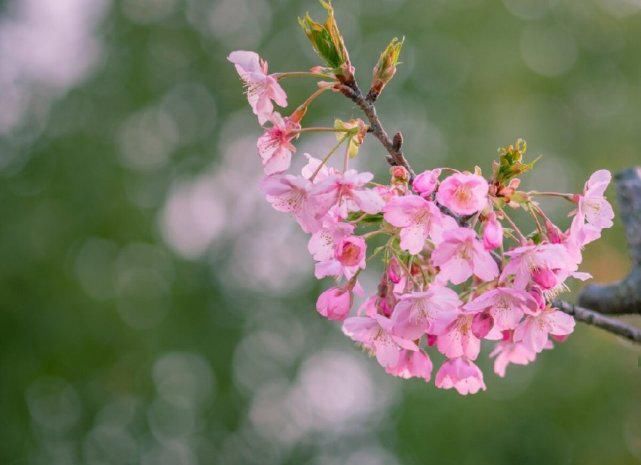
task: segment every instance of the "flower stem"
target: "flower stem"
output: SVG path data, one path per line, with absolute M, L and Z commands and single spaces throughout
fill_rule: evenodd
M 502 213 L 504 217 L 508 222 L 517 234 L 522 243 L 526 243 L 528 241 L 527 240 L 523 234 L 514 222 L 507 214 L 504 209 L 497 205 L 497 207 Z
M 529 191 L 528 194 L 534 196 L 541 196 L 560 197 L 572 202 L 573 202 L 574 194 L 568 193 L 551 192 L 545 191 L 544 192 L 538 191 Z
M 307 128 L 302 128 L 296 132 L 300 133 L 311 132 L 332 132 L 336 133 L 341 132 L 347 132 L 350 130 L 348 129 L 341 128 L 323 127 L 305 127 Z
M 328 79 L 335 79 L 335 77 L 331 75 L 322 73 L 316 73 L 309 71 L 297 71 L 293 72 L 288 72 L 274 73 L 272 76 L 279 80 L 290 77 L 314 77 Z
M 340 146 L 346 139 L 347 138 L 347 134 L 345 134 L 332 148 L 325 157 L 324 157 L 319 165 L 312 175 L 309 179 L 312 182 L 325 164 L 327 163 L 330 158 Z

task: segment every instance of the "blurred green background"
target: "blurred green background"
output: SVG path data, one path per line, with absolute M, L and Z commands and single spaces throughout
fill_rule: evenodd
M 272 211 L 257 191 L 261 172 L 254 146 L 260 132 L 226 54 L 235 49 L 257 50 L 270 61 L 270 71 L 302 70 L 318 63 L 295 19 L 307 10 L 318 17 L 322 11 L 314 0 L 7 0 L 0 3 L 0 453 L 0 464 L 295 465 L 534 464 L 624 464 L 641 462 L 641 350 L 582 324 L 568 341 L 527 367 L 509 367 L 506 380 L 493 376 L 486 352 L 481 355 L 488 391 L 468 398 L 418 382 L 385 377 L 377 365 L 314 311 L 315 296 L 323 286 L 314 282 L 305 239 L 293 221 Z M 393 36 L 406 36 L 402 67 L 380 100 L 379 112 L 388 129 L 404 131 L 408 157 L 417 169 L 442 166 L 489 168 L 498 147 L 526 137 L 531 155 L 545 156 L 524 183 L 540 190 L 578 191 L 591 172 L 602 167 L 615 171 L 641 162 L 641 3 L 637 0 L 335 0 L 337 15 L 363 87 L 380 51 Z M 619 223 L 586 251 L 584 269 L 603 282 L 624 276 L 629 266 Z M 335 115 L 345 119 L 359 114 L 342 96 L 326 95 L 313 107 L 306 122 L 326 126 Z M 357 163 L 386 174 L 381 149 L 369 140 Z M 320 155 L 333 137 L 311 135 L 300 140 L 299 151 Z M 286 82 L 291 108 L 312 90 L 312 81 Z M 546 206 L 563 225 L 567 206 L 555 203 Z M 371 290 L 375 276 L 363 282 Z

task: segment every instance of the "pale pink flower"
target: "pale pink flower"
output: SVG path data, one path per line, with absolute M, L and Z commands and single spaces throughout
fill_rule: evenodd
M 440 352 L 450 359 L 464 356 L 471 360 L 475 360 L 478 356 L 480 349 L 480 339 L 473 334 L 472 326 L 474 315 L 470 314 L 461 314 L 458 318 L 449 325 L 444 333 L 440 334 L 437 339 L 437 347 Z
M 424 171 L 416 176 L 412 184 L 413 189 L 416 193 L 422 197 L 427 197 L 431 195 L 435 190 L 438 184 L 438 179 L 441 173 L 441 169 L 433 169 Z
M 514 342 L 520 342 L 521 340 L 528 349 L 538 353 L 542 351 L 546 346 L 549 334 L 560 336 L 568 335 L 572 333 L 575 325 L 575 321 L 573 317 L 563 312 L 553 308 L 547 308 L 534 315 L 527 315 L 525 319 L 517 326 L 514 332 Z
M 337 277 L 342 275 L 349 279 L 353 277 L 359 269 L 365 269 L 366 263 L 366 242 L 361 236 L 348 236 L 342 238 L 335 244 L 333 257 L 327 260 L 322 261 L 316 264 L 315 271 L 315 276 L 319 279 L 328 276 L 333 276 Z
M 537 354 L 538 353 L 526 347 L 525 343 L 508 340 L 506 341 L 502 341 L 497 344 L 490 354 L 490 357 L 496 357 L 494 364 L 494 371 L 498 376 L 503 377 L 505 376 L 507 366 L 510 364 L 523 365 L 527 365 L 535 360 Z
M 269 175 L 286 171 L 290 166 L 292 153 L 296 150 L 291 141 L 296 138 L 301 127 L 299 123 L 287 117 L 283 118 L 277 111 L 268 116 L 268 120 L 273 124 L 258 138 L 257 145 L 258 151 L 261 158 L 265 174 Z
M 391 198 L 383 210 L 385 220 L 392 225 L 401 229 L 400 234 L 400 247 L 414 255 L 418 254 L 423 248 L 427 238 L 439 235 L 441 231 L 442 219 L 442 215 L 438 208 L 434 203 L 416 195 L 408 195 Z
M 365 348 L 375 355 L 379 364 L 386 368 L 398 365 L 403 349 L 413 351 L 419 350 L 416 344 L 410 340 L 392 334 L 392 324 L 390 320 L 381 315 L 377 314 L 372 316 L 358 317 L 352 317 L 348 318 L 344 321 L 342 329 L 344 333 L 354 341 L 359 343 Z
M 534 313 L 539 309 L 536 301 L 527 291 L 505 287 L 499 287 L 483 293 L 462 307 L 465 312 L 480 312 L 488 310 L 493 319 L 495 328 L 501 331 L 514 329 L 522 319 L 524 313 Z
M 350 291 L 336 287 L 333 287 L 320 294 L 317 300 L 316 307 L 319 314 L 330 320 L 344 320 L 349 313 L 352 305 L 352 296 Z
M 330 213 L 323 218 L 321 229 L 313 233 L 308 243 L 308 249 L 315 261 L 323 261 L 330 260 L 334 258 L 335 249 L 338 243 L 344 238 L 352 234 L 355 227 L 353 224 L 345 222 Z
M 361 211 L 370 214 L 375 214 L 380 212 L 384 205 L 384 201 L 376 190 L 366 188 L 365 185 L 373 179 L 373 174 L 369 172 L 365 172 L 359 173 L 355 170 L 348 170 L 343 173 L 338 173 L 332 174 L 322 181 L 318 183 L 318 191 L 331 198 L 333 203 L 337 205 L 338 213 L 341 217 L 346 218 L 349 212 L 356 211 Z
M 585 185 L 583 195 L 578 196 L 578 201 L 577 216 L 585 218 L 588 224 L 600 229 L 612 227 L 613 223 L 614 213 L 611 205 L 603 195 L 611 180 L 611 175 L 609 171 L 605 170 L 600 170 L 593 173 Z
M 443 180 L 440 184 L 437 193 L 436 198 L 439 203 L 458 215 L 471 215 L 483 209 L 487 204 L 487 199 L 489 188 L 487 181 L 479 175 L 467 173 L 456 173 Z
M 455 388 L 460 395 L 474 394 L 481 390 L 486 390 L 481 370 L 472 362 L 462 357 L 447 360 L 440 368 L 436 375 L 435 383 L 436 387 L 443 389 L 448 389 Z
M 321 226 L 321 219 L 327 212 L 330 206 L 326 198 L 312 191 L 313 187 L 312 183 L 308 180 L 304 178 L 291 175 L 281 174 L 276 174 L 265 178 L 262 183 L 262 189 L 266 196 L 267 201 L 271 204 L 274 209 L 278 211 L 292 213 L 304 231 L 308 233 L 313 233 L 319 230 Z
M 254 52 L 248 51 L 234 51 L 228 56 L 228 60 L 234 64 L 237 71 L 244 83 L 246 87 L 247 98 L 254 113 L 258 118 L 260 125 L 264 124 L 273 110 L 272 100 L 278 105 L 282 107 L 287 106 L 287 96 L 275 77 L 268 74 L 268 64 Z
M 406 379 L 413 378 L 421 378 L 428 382 L 430 381 L 433 367 L 432 363 L 428 355 L 421 350 L 412 351 L 408 350 L 403 350 L 396 365 L 386 367 L 386 372 L 394 376 Z
M 499 247 L 503 244 L 503 229 L 501 223 L 497 220 L 495 212 L 490 212 L 483 223 L 483 232 L 482 236 L 483 240 L 483 244 L 486 250 L 492 250 Z
M 435 334 L 441 334 L 447 327 L 460 313 L 459 307 L 461 303 L 456 292 L 446 287 L 432 284 L 427 291 L 408 293 L 400 296 L 392 315 L 395 330 L 399 335 L 414 340 L 426 333 Z
M 576 261 L 563 245 L 557 244 L 542 244 L 538 245 L 529 245 L 515 248 L 510 251 L 505 253 L 510 259 L 502 272 L 500 280 L 505 282 L 509 276 L 514 275 L 514 287 L 520 289 L 525 289 L 532 279 L 536 278 L 536 280 L 543 282 L 548 285 L 558 283 L 552 283 L 552 280 L 558 281 L 553 272 L 561 270 L 568 272 L 572 272 L 577 269 L 577 265 Z
M 431 257 L 432 263 L 440 268 L 440 277 L 445 280 L 449 280 L 454 284 L 461 284 L 473 275 L 484 281 L 490 281 L 496 278 L 499 273 L 498 267 L 492 256 L 483 246 L 477 238 L 475 231 L 469 228 L 456 228 L 445 232 L 441 243 L 437 245 Z

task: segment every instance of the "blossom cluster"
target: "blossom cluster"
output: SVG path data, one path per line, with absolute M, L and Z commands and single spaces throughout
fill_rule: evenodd
M 334 284 L 319 295 L 315 309 L 322 317 L 342 322 L 343 333 L 368 351 L 391 376 L 431 380 L 435 355 L 442 361 L 434 377 L 436 388 L 453 389 L 464 395 L 486 390 L 482 371 L 476 364 L 483 339 L 493 344 L 494 372 L 503 378 L 509 364 L 525 365 L 534 361 L 539 353 L 564 340 L 574 330 L 574 318 L 552 306 L 554 297 L 567 289 L 568 278 L 586 280 L 590 275 L 578 271 L 584 246 L 600 237 L 602 229 L 612 226 L 613 211 L 604 194 L 612 176 L 605 169 L 593 173 L 580 193 L 520 191 L 520 176 L 535 166 L 522 160 L 527 147 L 522 140 L 499 150 L 499 159 L 494 163 L 491 175 L 485 177 L 478 167 L 471 172 L 447 168 L 433 168 L 414 176 L 403 166 L 392 166 L 388 183 L 375 183 L 373 174 L 348 167 L 370 127 L 362 120 L 338 121 L 330 128 L 301 126 L 308 106 L 325 91 L 353 82 L 353 71 L 346 50 L 341 50 L 343 61 L 328 68 L 316 67 L 307 72 L 269 74 L 267 64 L 254 52 L 236 51 L 228 55 L 246 86 L 249 103 L 264 131 L 256 145 L 265 175 L 260 188 L 273 209 L 290 214 L 310 237 L 308 247 L 318 279 L 331 278 Z M 315 131 L 336 133 L 337 143 L 322 160 L 307 153 L 301 173 L 290 171 L 295 141 L 302 133 Z M 273 106 L 287 107 L 287 96 L 280 83 L 283 78 L 301 75 L 318 79 L 318 89 L 288 116 L 281 115 Z M 378 94 L 393 75 L 401 42 L 394 40 L 375 68 L 373 86 Z M 563 230 L 550 220 L 537 200 L 544 196 L 556 197 L 570 205 L 570 225 Z M 376 293 L 365 297 L 358 278 L 375 257 L 384 265 Z M 343 169 L 332 168 L 327 163 L 341 145 L 345 147 Z M 510 216 L 517 211 L 525 212 L 532 231 L 523 230 Z M 330 5 L 328 22 L 321 26 L 307 18 L 303 28 L 336 27 Z M 365 303 L 353 309 L 355 296 L 359 296 Z M 341 39 L 335 47 L 344 47 Z

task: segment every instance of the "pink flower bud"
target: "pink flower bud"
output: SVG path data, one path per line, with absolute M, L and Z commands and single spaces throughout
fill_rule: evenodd
M 563 335 L 557 335 L 551 334 L 551 337 L 557 342 L 562 343 L 566 341 L 569 336 L 569 334 Z
M 337 287 L 333 287 L 321 293 L 317 300 L 316 307 L 318 313 L 330 320 L 344 320 L 350 311 L 352 303 L 352 296 L 350 292 Z
M 428 334 L 427 337 L 427 342 L 428 346 L 432 347 L 433 346 L 437 343 L 437 337 L 436 335 Z
M 547 234 L 550 242 L 556 244 L 563 243 L 567 239 L 567 235 L 562 232 L 559 228 L 550 221 L 546 219 L 545 225 Z
M 546 307 L 546 303 L 545 298 L 541 289 L 542 288 L 536 287 L 532 287 L 532 289 L 530 289 L 529 294 L 533 297 L 536 302 L 539 309 L 542 309 Z
M 392 257 L 389 263 L 387 270 L 387 275 L 389 279 L 392 283 L 397 284 L 401 281 L 402 277 L 402 271 L 400 265 L 395 257 Z
M 483 243 L 486 250 L 492 250 L 496 248 L 501 246 L 503 242 L 503 229 L 494 212 L 491 212 L 484 223 L 483 232 Z
M 432 194 L 435 190 L 438 184 L 438 179 L 441 173 L 441 169 L 434 169 L 425 171 L 416 176 L 414 180 L 412 185 L 415 192 L 421 196 L 426 197 Z
M 549 269 L 545 268 L 538 268 L 532 271 L 532 277 L 535 282 L 544 289 L 550 289 L 554 287 L 557 283 L 557 279 L 555 274 Z
M 474 315 L 471 328 L 472 332 L 477 338 L 481 339 L 485 337 L 493 327 L 494 323 L 493 317 L 489 313 L 485 312 L 481 312 Z

